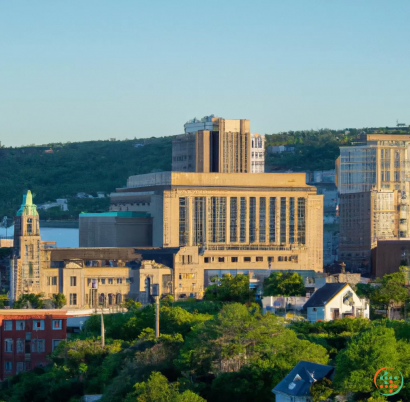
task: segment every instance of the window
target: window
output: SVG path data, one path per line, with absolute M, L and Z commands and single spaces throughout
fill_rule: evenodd
M 29 262 L 29 278 L 33 278 L 34 274 L 33 262 L 32 264 L 32 262 Z
M 17 374 L 24 371 L 24 362 L 17 362 L 16 365 L 16 374 Z
M 19 353 L 23 353 L 24 351 L 24 339 L 17 339 L 16 344 L 16 352 Z
M 57 285 L 57 276 L 51 276 L 53 277 L 48 277 L 48 279 L 47 277 L 48 285 L 53 286 Z
M 31 370 L 31 362 L 25 362 L 25 371 L 27 371 Z
M 208 257 L 204 257 L 204 263 L 209 263 L 210 262 L 210 258 Z
M 52 329 L 62 329 L 62 320 L 53 320 L 52 323 Z
M 10 373 L 12 370 L 12 362 L 8 361 L 6 361 L 5 364 L 5 372 Z
M 104 278 L 101 279 L 101 284 L 106 284 L 106 279 Z
M 282 244 L 286 243 L 286 235 L 287 215 L 287 202 L 286 197 L 281 197 L 280 200 L 280 241 Z
M 122 284 L 122 278 L 117 278 L 117 284 Z
M 275 243 L 276 239 L 276 198 L 274 197 L 270 197 L 269 206 L 269 242 L 271 243 Z
M 13 328 L 12 323 L 14 322 L 10 320 L 5 320 L 4 323 L 4 330 L 7 331 L 11 331 Z
M 238 262 L 238 257 L 231 257 L 231 262 Z
M 237 223 L 238 211 L 238 207 L 237 198 L 233 196 L 230 200 L 230 241 L 233 242 L 237 242 L 238 240 Z
M 259 202 L 260 203 L 259 208 L 259 242 L 266 242 L 266 197 L 260 197 Z
M 249 218 L 249 242 L 253 244 L 256 240 L 256 197 L 250 197 L 249 210 L 250 217 Z
M 70 305 L 77 305 L 77 294 L 75 293 L 71 293 L 70 296 Z
M 113 284 L 113 278 L 109 278 L 108 280 L 108 284 Z
M 5 352 L 10 353 L 14 352 L 13 351 L 13 339 L 5 339 Z
M 208 229 L 209 239 L 211 243 L 225 243 L 226 237 L 226 205 L 227 197 L 212 197 L 208 206 L 208 223 L 209 221 Z
M 283 261 L 283 257 L 281 256 L 279 256 L 278 259 L 278 261 L 282 262 Z
M 251 257 L 244 257 L 244 262 L 251 262 Z
M 75 276 L 71 276 L 70 279 L 70 286 L 76 286 L 77 284 L 77 280 L 76 282 L 77 277 Z
M 35 353 L 44 353 L 45 351 L 45 340 L 43 339 L 36 339 L 32 340 L 32 352 Z
M 179 244 L 180 246 L 184 246 L 186 245 L 188 241 L 189 229 L 189 224 L 188 217 L 189 219 L 188 206 L 188 198 L 186 197 L 180 197 L 179 200 Z
M 31 234 L 32 232 L 32 220 L 33 219 L 29 218 L 27 220 L 27 234 Z
M 33 329 L 36 330 L 44 330 L 44 320 L 33 320 Z
M 52 343 L 52 350 L 54 350 L 58 345 L 61 341 L 62 340 L 53 340 Z
M 196 278 L 196 274 L 194 273 L 181 273 L 183 274 L 179 274 L 179 279 L 194 279 Z
M 218 257 L 218 262 L 224 262 L 225 261 L 224 257 Z
M 258 262 L 262 262 L 263 261 L 263 257 L 256 257 L 256 261 Z

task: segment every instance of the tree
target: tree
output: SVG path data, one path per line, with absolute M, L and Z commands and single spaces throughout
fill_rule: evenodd
M 63 308 L 66 304 L 67 303 L 65 295 L 61 293 L 59 293 L 54 295 L 53 294 L 52 303 L 53 303 L 55 308 L 59 309 Z
M 310 388 L 310 393 L 312 397 L 312 401 L 314 402 L 318 402 L 327 400 L 333 393 L 332 382 L 328 378 L 324 378 L 320 380 L 315 382 L 314 382 Z
M 259 311 L 240 304 L 226 304 L 219 313 L 212 319 L 198 325 L 187 335 L 176 365 L 183 372 L 187 372 L 195 378 L 211 376 L 218 376 L 231 371 L 239 371 L 249 365 L 255 365 L 255 371 L 271 371 L 268 377 L 272 380 L 279 382 L 287 372 L 301 359 L 327 364 L 328 358 L 325 348 L 306 341 L 299 340 L 294 332 L 284 327 L 282 319 L 274 315 L 262 315 Z
M 343 393 L 352 392 L 371 393 L 374 389 L 374 385 L 371 380 L 376 372 L 381 368 L 387 365 L 398 369 L 402 368 L 400 350 L 407 345 L 401 341 L 396 341 L 394 330 L 386 327 L 378 325 L 370 328 L 353 337 L 351 341 L 345 349 L 339 352 L 336 359 L 336 372 L 333 381 L 335 388 Z
M 205 400 L 191 391 L 187 390 L 180 394 L 178 383 L 172 383 L 170 384 L 165 376 L 158 372 L 153 372 L 147 382 L 135 383 L 135 391 L 127 395 L 125 402 L 135 402 L 133 401 L 142 402 L 206 402 Z
M 15 301 L 13 305 L 13 309 L 26 309 L 30 308 L 35 309 L 40 309 L 43 307 L 44 303 L 43 299 L 44 295 L 43 293 L 35 294 L 32 293 L 28 294 L 22 294 L 17 301 Z
M 245 303 L 251 301 L 255 301 L 255 291 L 249 288 L 249 276 L 247 275 L 240 274 L 233 276 L 230 274 L 224 274 L 222 278 L 220 279 L 219 284 L 212 285 L 206 288 L 204 299 L 208 300 L 217 301 L 225 301 Z
M 304 282 L 302 276 L 297 273 L 285 272 L 286 273 L 278 272 L 272 272 L 269 277 L 264 279 L 263 296 L 303 296 L 306 294 Z
M 371 294 L 371 302 L 377 304 L 386 306 L 388 311 L 388 318 L 392 317 L 391 316 L 390 311 L 393 303 L 404 303 L 408 296 L 408 292 L 405 286 L 405 276 L 403 272 L 395 272 L 397 273 L 388 274 L 377 280 L 377 284 L 379 284 Z

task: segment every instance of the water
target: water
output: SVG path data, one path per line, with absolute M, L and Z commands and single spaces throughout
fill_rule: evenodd
M 79 228 L 49 228 L 51 227 L 43 228 L 40 227 L 41 240 L 46 241 L 57 241 L 57 247 L 64 248 L 74 248 L 79 247 Z M 0 227 L 0 237 L 7 236 L 13 236 L 14 232 L 14 226 L 7 228 L 7 229 Z

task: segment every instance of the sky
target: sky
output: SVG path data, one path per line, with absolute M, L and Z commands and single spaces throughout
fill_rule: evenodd
M 229 119 L 251 119 L 251 131 L 263 134 L 306 129 L 393 126 L 398 121 L 410 124 L 410 2 L 406 0 L 254 0 L 149 0 L 1 0 L 0 5 L 0 143 L 11 146 L 57 142 L 156 137 L 180 134 L 186 120 L 211 114 Z

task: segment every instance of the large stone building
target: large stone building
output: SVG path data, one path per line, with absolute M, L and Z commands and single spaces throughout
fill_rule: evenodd
M 184 125 L 186 133 L 179 136 L 173 141 L 172 160 L 172 170 L 184 172 L 201 172 L 206 173 L 210 172 L 231 173 L 239 172 L 243 173 L 247 173 L 251 172 L 251 146 L 250 121 L 243 119 L 239 120 L 225 119 L 212 116 L 203 117 L 201 120 L 195 119 L 189 121 Z
M 136 252 L 142 255 L 142 260 L 154 260 L 172 268 L 172 293 L 178 296 L 201 296 L 212 275 L 239 272 L 258 274 L 259 270 L 266 272 L 270 269 L 305 271 L 323 271 L 323 196 L 317 195 L 315 187 L 305 184 L 305 174 L 223 174 L 163 172 L 129 177 L 126 188 L 121 188 L 111 195 L 111 211 L 123 211 L 144 212 L 152 217 L 152 237 L 145 242 L 151 242 L 151 247 L 135 248 Z M 81 233 L 80 238 L 99 238 L 98 232 L 85 236 Z M 167 252 L 170 257 L 168 261 L 160 260 Z M 99 246 L 85 243 L 79 246 Z M 99 231 L 98 226 L 94 226 L 94 230 Z M 84 227 L 80 222 L 80 230 Z
M 369 270 L 371 249 L 376 246 L 378 240 L 385 239 L 402 239 L 410 237 L 409 204 L 408 200 L 410 177 L 410 135 L 368 134 L 366 144 L 340 148 L 341 154 L 336 163 L 338 189 L 340 196 L 340 225 L 339 258 L 344 261 L 348 267 L 365 270 Z
M 76 308 L 118 305 L 129 297 L 144 303 L 151 303 L 151 284 L 159 284 L 161 294 L 174 294 L 177 298 L 192 297 L 201 298 L 212 277 L 230 273 L 245 273 L 257 279 L 270 274 L 270 270 L 290 270 L 310 275 L 323 269 L 322 238 L 323 195 L 317 195 L 315 187 L 305 184 L 305 174 L 182 173 L 178 172 L 164 172 L 129 177 L 126 188 L 121 188 L 111 195 L 110 214 L 80 214 L 80 248 L 62 249 L 51 243 L 41 241 L 38 214 L 29 191 L 16 217 L 15 242 L 11 299 L 15 301 L 21 294 L 43 292 L 47 299 L 58 293 L 64 293 L 69 308 Z

